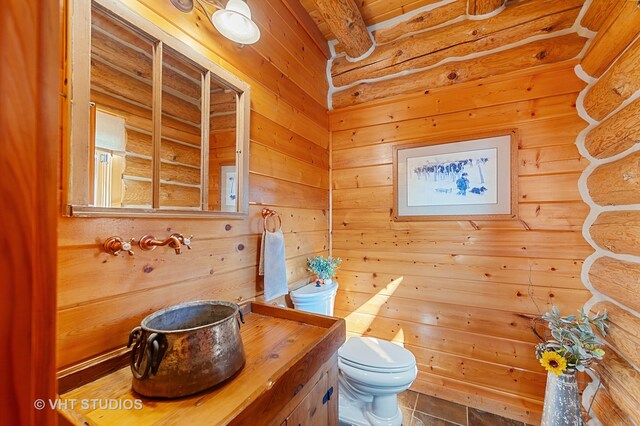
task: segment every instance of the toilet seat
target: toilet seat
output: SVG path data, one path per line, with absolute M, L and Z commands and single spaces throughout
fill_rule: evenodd
M 417 374 L 417 368 L 415 365 L 402 371 L 391 371 L 379 372 L 369 371 L 358 366 L 352 366 L 339 359 L 338 366 L 342 374 L 346 376 L 353 386 L 357 388 L 362 392 L 370 393 L 375 395 L 381 393 L 399 392 L 409 386 L 414 380 Z
M 364 371 L 380 373 L 400 373 L 415 368 L 416 362 L 415 356 L 408 350 L 398 345 L 387 341 L 369 337 L 351 337 L 338 351 L 339 358 L 342 363 Z
M 412 370 L 415 364 L 410 365 L 402 367 L 394 368 L 387 368 L 375 367 L 347 359 L 343 358 L 339 358 L 341 365 L 345 365 L 353 368 L 368 372 L 375 373 L 390 373 L 388 374 L 396 373 L 400 373 Z

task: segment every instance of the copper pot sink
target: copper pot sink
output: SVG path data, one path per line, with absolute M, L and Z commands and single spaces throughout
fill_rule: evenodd
M 172 306 L 154 313 L 143 319 L 140 326 L 131 331 L 128 346 L 134 346 L 131 355 L 130 364 L 133 375 L 133 389 L 144 396 L 174 398 L 195 393 L 219 384 L 233 375 L 242 368 L 245 362 L 245 355 L 241 337 L 238 316 L 244 322 L 238 304 L 222 301 L 195 301 Z

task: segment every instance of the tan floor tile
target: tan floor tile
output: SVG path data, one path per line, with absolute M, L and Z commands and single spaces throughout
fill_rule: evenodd
M 411 410 L 415 409 L 416 404 L 418 395 L 418 393 L 410 390 L 406 390 L 398 395 L 398 402 L 400 406 L 406 407 L 411 409 Z
M 455 426 L 453 423 L 434 417 L 428 415 L 417 411 L 414 413 L 413 422 L 411 426 Z
M 427 395 L 423 394 L 419 394 L 416 406 L 416 410 L 422 413 L 458 424 L 467 426 L 467 417 L 466 406 Z
M 497 415 L 482 411 L 477 409 L 469 408 L 469 426 L 524 426 L 523 422 L 510 419 Z

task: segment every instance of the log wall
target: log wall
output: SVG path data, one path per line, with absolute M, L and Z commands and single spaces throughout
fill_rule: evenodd
M 493 76 L 582 57 L 585 45 L 591 33 L 577 26 L 585 4 L 584 0 L 526 0 L 505 2 L 498 0 L 455 0 L 434 3 L 389 21 L 379 22 L 368 28 L 374 40 L 374 47 L 357 59 L 348 53 L 341 34 L 336 33 L 337 41 L 330 42 L 333 46 L 329 69 L 331 81 L 330 106 L 340 108 L 378 99 L 477 80 Z M 601 49 L 595 48 L 596 54 L 601 54 Z
M 609 331 L 605 358 L 597 368 L 598 375 L 583 399 L 584 407 L 593 406 L 592 413 L 605 425 L 628 425 L 640 423 L 640 300 L 640 202 L 638 177 L 640 173 L 640 136 L 640 74 L 637 69 L 640 56 L 640 6 L 634 2 L 617 2 L 594 1 L 581 24 L 598 31 L 577 72 L 589 83 L 580 96 L 578 106 L 581 116 L 589 125 L 577 137 L 577 145 L 589 164 L 585 169 L 580 181 L 580 194 L 590 208 L 590 214 L 584 224 L 583 233 L 595 251 L 584 263 L 582 277 L 593 296 L 585 306 L 593 312 L 607 310 L 609 317 Z M 602 386 L 596 393 L 600 381 Z
M 330 115 L 332 150 L 333 254 L 345 260 L 338 275 L 340 286 L 336 302 L 336 312 L 347 320 L 348 333 L 400 341 L 417 356 L 419 373 L 413 389 L 531 423 L 539 422 L 546 377 L 534 354 L 535 337 L 530 329 L 530 316 L 548 310 L 552 304 L 569 313 L 583 305 L 591 297 L 579 278 L 583 262 L 593 251 L 580 234 L 588 211 L 578 192 L 578 179 L 587 164 L 575 145 L 576 136 L 586 125 L 576 113 L 576 98 L 585 85 L 572 72 L 576 62 L 566 62 L 531 71 L 523 71 L 472 83 L 335 110 Z M 517 127 L 520 135 L 518 155 L 519 221 L 432 221 L 392 222 L 392 149 L 395 145 L 429 139 Z
M 249 197 L 251 210 L 245 220 L 213 220 L 78 218 L 58 217 L 58 369 L 64 368 L 122 347 L 126 342 L 129 332 L 144 316 L 157 309 L 183 301 L 207 298 L 242 302 L 262 295 L 261 280 L 257 275 L 258 252 L 262 225 L 261 210 L 264 205 L 274 209 L 282 215 L 286 243 L 288 284 L 294 286 L 307 280 L 306 257 L 315 254 L 328 254 L 328 146 L 329 138 L 326 102 L 327 85 L 325 76 L 326 58 L 281 0 L 268 0 L 251 3 L 252 11 L 263 35 L 256 45 L 241 48 L 220 36 L 201 14 L 181 14 L 167 2 L 152 0 L 124 0 L 128 6 L 252 85 Z M 159 248 L 152 252 L 136 251 L 135 256 L 112 256 L 101 251 L 100 244 L 109 236 L 118 235 L 124 238 L 139 238 L 147 233 L 165 239 L 172 231 L 194 236 L 191 249 L 177 257 L 171 249 Z M 183 150 L 166 153 L 189 163 L 190 153 Z M 134 134 L 139 149 L 144 149 L 144 133 Z M 216 133 L 215 138 L 225 139 L 223 133 Z

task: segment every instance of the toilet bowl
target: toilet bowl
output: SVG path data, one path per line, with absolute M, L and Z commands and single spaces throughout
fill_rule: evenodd
M 358 426 L 402 426 L 402 414 L 398 406 L 397 395 L 410 387 L 417 375 L 416 359 L 412 353 L 398 345 L 387 341 L 368 337 L 352 337 L 338 350 L 339 384 L 339 419 L 342 424 Z M 335 282 L 318 287 L 313 283 L 292 291 L 290 295 L 296 309 L 309 312 L 332 316 L 338 284 Z
M 338 350 L 339 384 L 339 417 L 341 422 L 351 425 L 362 426 L 402 426 L 402 413 L 398 406 L 397 395 L 410 387 L 417 375 L 417 370 L 415 357 L 411 352 L 397 345 L 387 341 L 368 337 L 352 337 Z
M 309 284 L 290 292 L 290 296 L 295 308 L 302 311 L 320 314 L 324 315 L 333 316 L 334 310 L 334 303 L 338 287 L 338 283 L 334 281 L 329 284 L 318 286 L 314 283 Z

